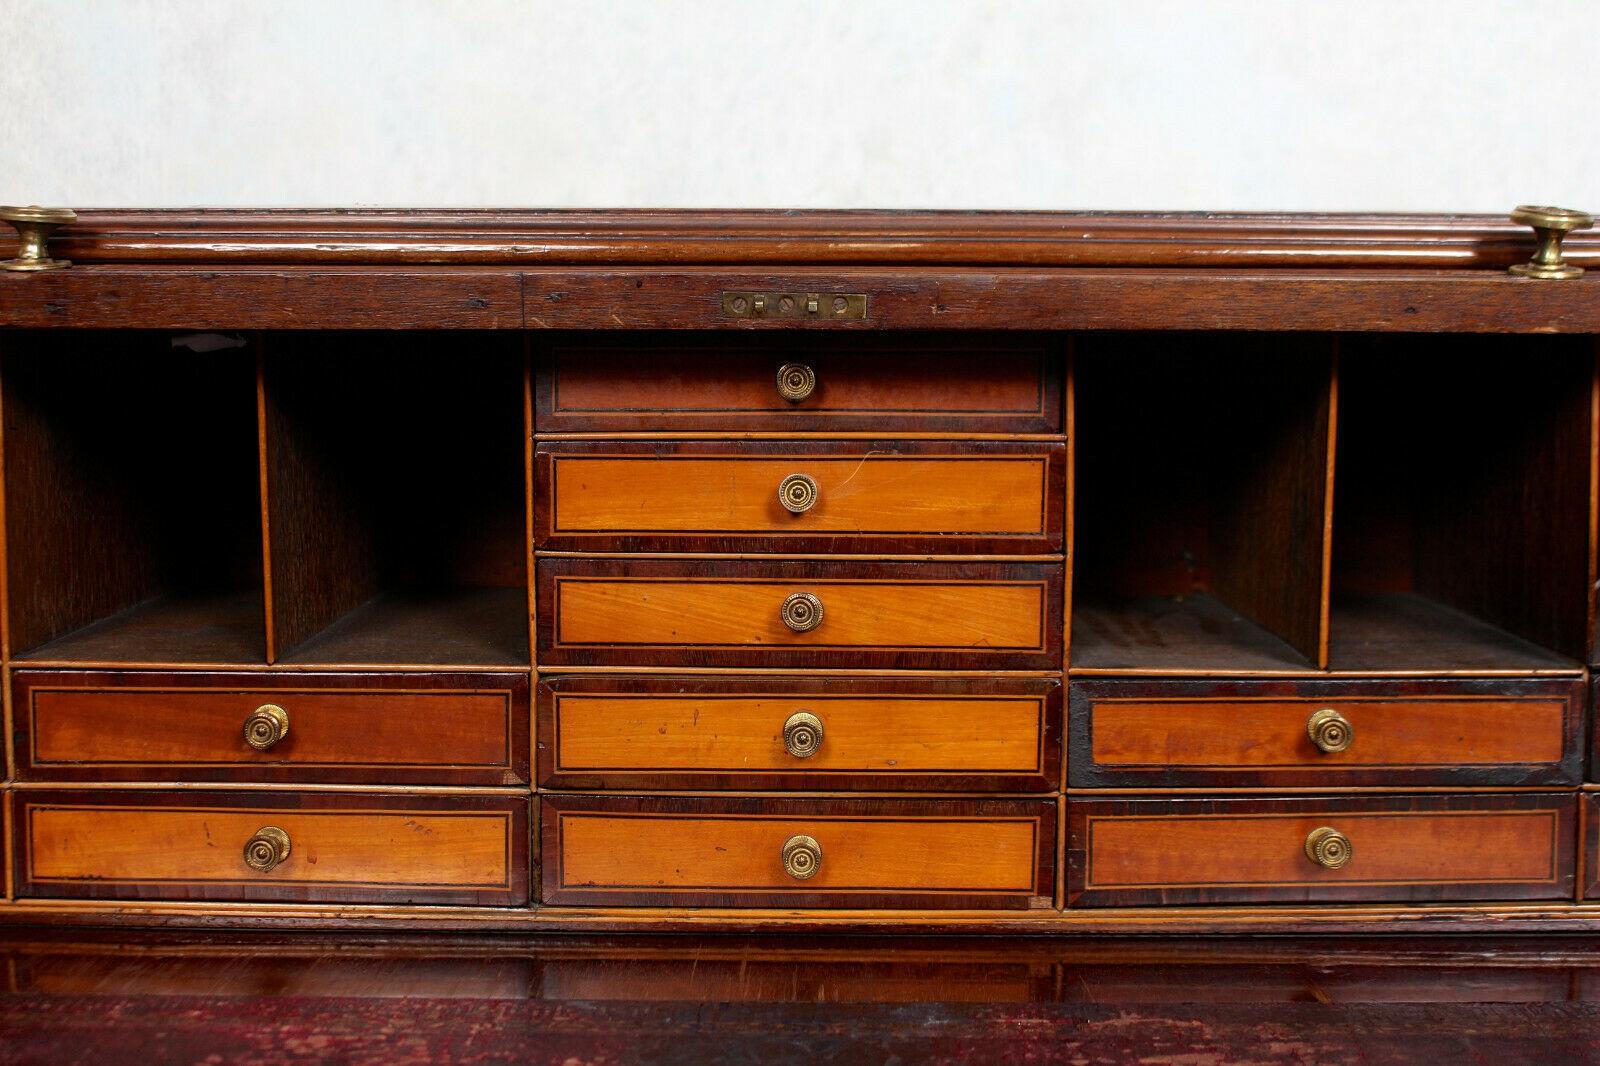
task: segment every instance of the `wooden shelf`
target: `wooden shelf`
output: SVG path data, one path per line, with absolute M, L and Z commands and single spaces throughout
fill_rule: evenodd
M 264 661 L 264 607 L 259 590 L 241 592 L 163 595 L 141 603 L 15 657 L 18 662 L 148 663 L 153 662 L 212 664 L 258 664 Z
M 1440 673 L 1581 671 L 1581 664 L 1427 597 L 1411 593 L 1345 594 L 1334 600 L 1331 614 L 1330 669 L 1343 672 L 1436 672 Z
M 1071 670 L 1136 674 L 1144 672 L 1191 672 L 1208 674 L 1306 672 L 1314 667 L 1288 644 L 1264 628 L 1203 592 L 1179 597 L 1143 597 L 1110 604 L 1079 604 L 1073 609 L 1071 654 Z
M 521 666 L 529 665 L 527 595 L 524 588 L 476 588 L 439 591 L 388 591 L 376 596 L 278 659 L 285 665 L 438 665 L 472 667 Z

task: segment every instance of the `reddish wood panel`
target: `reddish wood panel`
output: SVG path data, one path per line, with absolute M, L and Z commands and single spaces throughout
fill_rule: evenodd
M 1069 906 L 1133 906 L 1196 903 L 1570 899 L 1573 892 L 1576 797 L 1570 793 L 1499 794 L 1263 799 L 1092 799 L 1073 796 L 1067 803 L 1067 902 Z M 1313 861 L 1305 851 L 1308 835 L 1326 826 L 1347 836 L 1352 858 L 1341 868 L 1329 869 Z
M 1061 564 L 820 561 L 541 557 L 538 561 L 538 661 L 541 666 L 625 665 L 710 666 L 1050 669 L 1060 665 Z M 812 594 L 823 604 L 822 622 L 808 632 L 791 631 L 779 613 L 786 599 L 796 594 Z
M 1231 787 L 1575 785 L 1581 781 L 1585 716 L 1584 687 L 1580 680 L 1346 680 L 1190 681 L 1077 680 L 1070 686 L 1071 785 L 1078 787 Z M 1345 750 L 1327 754 L 1315 745 L 1307 728 L 1311 714 L 1331 708 L 1347 722 L 1355 737 Z
M 1055 802 L 1047 800 L 700 799 L 545 794 L 541 795 L 542 899 L 546 904 L 701 905 L 828 907 L 1051 908 L 1055 844 Z M 797 836 L 810 837 L 822 854 L 813 877 L 799 880 L 784 869 L 784 844 Z
M 903 679 L 569 676 L 543 679 L 537 689 L 540 787 L 559 789 L 811 789 L 1034 792 L 1054 789 L 1060 777 L 1061 684 L 1053 679 Z M 783 729 L 790 716 L 804 710 L 822 721 L 823 741 L 811 756 L 797 757 L 784 748 Z
M 229 672 L 225 673 L 85 672 L 18 670 L 12 676 L 13 721 L 18 780 L 306 782 L 512 785 L 529 781 L 528 677 L 515 674 Z M 268 750 L 258 751 L 243 740 L 244 720 L 266 703 L 287 713 L 288 733 Z
M 1061 551 L 1066 477 L 1064 444 L 983 442 L 764 442 L 540 443 L 535 457 L 535 546 L 549 550 L 722 552 L 733 551 L 1037 554 Z M 810 478 L 815 493 L 809 508 L 795 514 L 780 503 L 780 485 L 796 473 Z
M 132 900 L 149 899 L 517 905 L 527 901 L 528 802 L 525 798 L 477 795 L 423 796 L 320 793 L 143 790 L 139 791 L 23 791 L 12 794 L 18 895 Z M 264 827 L 279 827 L 290 840 L 288 857 L 270 871 L 258 872 L 244 862 L 244 846 Z
M 539 432 L 677 432 L 695 430 L 985 432 L 1058 432 L 1062 427 L 1060 342 L 1049 338 L 987 334 L 908 334 L 891 337 L 829 336 L 825 341 L 812 335 L 735 337 L 711 333 L 619 335 L 601 332 L 543 344 L 536 385 L 536 427 Z M 792 403 L 776 390 L 777 370 L 793 362 L 812 369 L 815 384 L 809 396 Z

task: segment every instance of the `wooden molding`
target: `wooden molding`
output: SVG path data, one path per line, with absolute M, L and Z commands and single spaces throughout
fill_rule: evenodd
M 1363 268 L 1500 269 L 1531 256 L 1532 232 L 1500 215 L 989 212 L 632 210 L 606 211 L 100 210 L 84 210 L 52 240 L 52 250 L 78 263 L 183 263 L 299 265 L 493 264 L 498 265 L 950 265 L 1006 267 Z M 1582 265 L 1600 264 L 1600 231 L 1571 234 L 1566 243 L 1567 258 Z M 11 255 L 10 233 L 0 240 L 0 255 Z

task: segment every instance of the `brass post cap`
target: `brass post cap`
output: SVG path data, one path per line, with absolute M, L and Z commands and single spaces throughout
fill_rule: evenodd
M 1553 206 L 1523 205 L 1516 208 L 1509 216 L 1513 222 L 1528 225 L 1534 229 L 1537 242 L 1535 254 L 1528 263 L 1512 265 L 1508 271 L 1514 275 L 1544 280 L 1572 279 L 1583 275 L 1583 268 L 1567 263 L 1562 252 L 1562 240 L 1569 231 L 1591 228 L 1595 221 L 1589 213 Z
M 56 227 L 74 221 L 77 216 L 72 210 L 29 205 L 24 207 L 12 206 L 0 206 L 0 219 L 10 224 L 17 230 L 19 237 L 18 255 L 14 258 L 0 262 L 0 270 L 31 272 L 61 269 L 70 265 L 70 260 L 50 258 L 48 254 L 48 239 Z

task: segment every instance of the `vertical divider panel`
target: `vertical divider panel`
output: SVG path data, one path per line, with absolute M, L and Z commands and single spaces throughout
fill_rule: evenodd
M 1261 386 L 1235 399 L 1243 434 L 1236 445 L 1224 499 L 1216 510 L 1210 578 L 1219 598 L 1284 640 L 1311 661 L 1325 666 L 1323 611 L 1325 556 L 1327 551 L 1328 463 L 1332 394 L 1328 338 L 1319 335 L 1307 338 L 1277 337 L 1249 353 Z
M 1074 599 L 1074 576 L 1076 572 L 1074 541 L 1076 521 L 1075 491 L 1076 475 L 1075 389 L 1075 335 L 1069 333 L 1064 344 L 1062 382 L 1062 429 L 1064 434 L 1066 455 L 1063 548 L 1063 599 L 1062 624 L 1063 653 L 1060 676 L 1062 689 L 1058 713 L 1064 717 L 1069 714 L 1072 618 Z M 1057 780 L 1057 831 L 1055 867 L 1054 906 L 1059 911 L 1065 907 L 1067 797 L 1066 793 L 1069 738 L 1071 734 L 1068 721 L 1061 722 L 1062 741 Z
M 294 414 L 297 405 L 313 406 L 348 399 L 344 389 L 322 390 L 321 375 L 336 373 L 333 361 L 301 362 L 304 342 L 280 336 L 263 351 L 262 408 L 264 527 L 272 531 L 271 616 L 278 658 L 378 593 L 380 584 L 369 527 L 355 511 L 355 500 L 327 459 L 314 432 Z M 319 417 L 316 421 L 323 428 L 338 421 Z
M 1314 661 L 1318 669 L 1328 669 L 1331 626 L 1333 535 L 1335 520 L 1335 508 L 1339 422 L 1340 342 L 1336 336 L 1331 342 L 1327 410 L 1327 421 L 1319 610 L 1317 654 Z
M 1600 338 L 1594 342 L 1593 365 L 1590 383 L 1588 466 L 1589 470 L 1589 485 L 1586 630 L 1590 664 L 1600 663 L 1600 587 Z
M 275 663 L 278 657 L 273 596 L 273 561 L 270 512 L 271 488 L 269 484 L 267 445 L 267 415 L 265 385 L 265 357 L 262 340 L 258 333 L 256 356 L 256 401 L 259 491 L 260 505 L 264 631 L 267 664 Z

